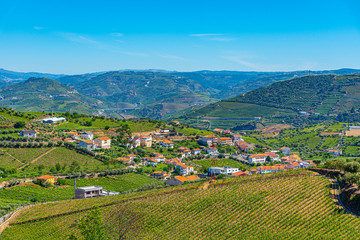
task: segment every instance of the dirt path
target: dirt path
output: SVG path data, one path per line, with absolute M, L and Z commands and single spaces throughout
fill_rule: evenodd
M 1 149 L 0 150 L 1 151 L 9 156 L 18 162 L 22 164 L 23 164 L 25 163 L 21 161 L 13 156 L 7 152 Z
M 339 184 L 336 179 L 328 178 L 331 183 L 330 193 L 331 197 L 331 198 L 336 205 L 341 209 L 345 211 L 350 214 L 354 215 L 354 216 L 358 217 L 360 216 L 356 214 L 351 211 L 344 206 L 340 198 L 340 195 Z
M 30 164 L 34 163 L 35 162 L 39 159 L 45 155 L 46 155 L 56 149 L 56 147 L 55 147 L 53 148 L 52 148 L 46 152 L 37 157 L 24 165 L 18 168 L 18 170 L 19 170 L 29 165 Z
M 29 205 L 17 210 L 5 221 L 1 224 L 0 225 L 0 236 L 2 233 L 11 222 L 14 221 L 19 214 L 26 209 L 32 206 L 33 205 Z

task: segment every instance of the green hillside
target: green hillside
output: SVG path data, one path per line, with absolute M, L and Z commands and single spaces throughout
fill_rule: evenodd
M 95 107 L 99 107 L 101 104 L 98 100 L 79 94 L 77 91 L 54 80 L 47 78 L 31 78 L 26 81 L 4 87 L 0 89 L 0 94 L 1 98 L 0 102 L 0 106 L 5 107 L 10 107 L 17 110 L 36 111 L 57 111 L 61 112 L 70 111 L 76 111 L 84 113 L 90 113 L 95 111 Z
M 153 190 L 148 192 L 123 195 L 112 197 L 57 202 L 34 206 L 24 211 L 2 234 L 2 239 L 65 239 L 71 234 L 80 235 L 79 230 L 73 226 L 74 221 L 85 215 L 94 204 L 100 205 L 100 209 L 106 228 L 106 232 L 117 232 L 118 227 L 132 224 L 132 230 L 126 232 L 126 237 L 132 239 L 281 239 L 359 239 L 359 232 L 360 220 L 351 214 L 346 214 L 331 200 L 329 180 L 303 171 L 289 172 L 284 173 L 239 177 L 224 181 L 220 181 L 207 187 L 205 183 L 189 184 L 184 186 L 161 190 Z M 130 223 L 127 216 L 136 216 L 136 220 Z M 114 223 L 117 216 L 119 221 L 124 225 Z
M 350 111 L 352 108 L 355 112 L 360 106 L 360 76 L 355 74 L 346 76 L 332 75 L 320 75 L 308 76 L 274 83 L 269 86 L 257 89 L 239 96 L 218 102 L 199 109 L 189 113 L 182 118 L 191 123 L 199 116 L 206 119 L 210 117 L 230 118 L 244 118 L 259 117 L 264 118 L 263 122 L 296 124 L 296 121 L 304 122 L 313 120 L 326 118 L 331 114 L 337 114 Z M 239 122 L 233 121 L 226 125 L 228 127 L 235 127 L 245 121 Z M 299 117 L 299 111 L 306 111 L 311 115 L 310 117 L 304 116 Z

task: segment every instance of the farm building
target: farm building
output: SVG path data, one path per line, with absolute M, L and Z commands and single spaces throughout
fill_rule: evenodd
M 42 182 L 53 184 L 55 183 L 56 179 L 54 176 L 46 175 L 44 175 L 39 177 L 38 176 L 37 181 Z
M 48 118 L 42 119 L 41 122 L 44 123 L 56 123 L 65 121 L 67 120 L 63 117 L 58 117 L 60 118 L 56 117 L 50 117 Z
M 110 191 L 106 191 L 102 189 L 104 188 L 97 186 L 90 186 L 88 187 L 84 187 L 76 188 L 75 191 L 75 197 L 76 199 L 89 198 L 95 197 L 108 196 L 119 195 L 119 193 L 118 192 Z
M 20 132 L 20 135 L 24 137 L 32 137 L 36 138 L 36 131 L 34 130 L 24 130 Z

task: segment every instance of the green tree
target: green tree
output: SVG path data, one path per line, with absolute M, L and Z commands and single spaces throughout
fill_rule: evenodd
M 25 126 L 25 122 L 23 121 L 17 121 L 14 125 L 15 128 L 24 128 Z

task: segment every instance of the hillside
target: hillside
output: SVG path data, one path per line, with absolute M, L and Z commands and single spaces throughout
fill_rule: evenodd
M 299 111 L 307 111 L 311 116 L 302 116 L 301 119 L 309 119 L 313 118 L 316 112 L 316 118 L 321 118 L 326 117 L 330 114 L 337 114 L 349 111 L 354 107 L 354 111 L 360 107 L 360 98 L 359 94 L 360 84 L 360 75 L 354 75 L 340 76 L 338 75 L 314 75 L 277 82 L 269 86 L 257 89 L 242 95 L 215 103 L 189 113 L 182 118 L 188 120 L 195 119 L 198 115 L 206 119 L 216 118 L 248 118 L 261 117 L 268 121 L 284 123 L 283 121 L 290 124 L 298 118 Z M 227 127 L 235 127 L 243 122 L 239 122 L 233 121 L 228 123 Z
M 224 181 L 221 180 L 207 187 L 205 183 L 190 184 L 178 187 L 133 194 L 129 194 L 112 197 L 65 201 L 34 206 L 23 211 L 5 231 L 2 235 L 2 239 L 64 239 L 72 233 L 79 234 L 77 228 L 72 226 L 75 220 L 85 215 L 94 204 L 100 205 L 103 220 L 114 223 L 106 225 L 108 231 L 116 232 L 117 227 L 124 226 L 115 224 L 113 217 L 118 216 L 121 223 L 129 221 L 122 211 L 127 215 L 136 216 L 137 221 L 133 222 L 132 228 L 137 230 L 127 232 L 127 238 L 154 239 L 158 238 L 167 239 L 293 239 L 359 239 L 359 232 L 360 220 L 351 214 L 346 214 L 335 205 L 330 196 L 329 180 L 307 172 L 299 171 L 284 173 L 239 177 Z
M 191 105 L 202 105 L 214 101 L 210 96 L 210 92 L 200 84 L 193 80 L 188 78 L 166 73 L 140 72 L 110 72 L 92 78 L 74 85 L 73 87 L 81 93 L 108 103 L 111 108 L 122 110 L 125 108 L 141 109 L 135 112 L 136 115 L 144 117 L 157 117 L 165 114 L 171 111 L 187 108 Z
M 86 113 L 90 113 L 96 110 L 94 108 L 101 105 L 100 101 L 80 94 L 72 89 L 54 80 L 47 78 L 31 78 L 26 81 L 4 87 L 0 89 L 0 94 L 1 98 L 0 103 L 1 107 L 9 107 L 20 110 L 35 111 L 58 111 L 62 112 L 69 111 L 76 111 Z
M 2 80 L 6 82 L 15 82 L 27 80 L 27 79 L 32 77 L 41 78 L 50 78 L 55 79 L 65 75 L 59 74 L 40 73 L 38 72 L 21 72 L 11 71 L 3 69 L 0 68 L 0 80 Z

